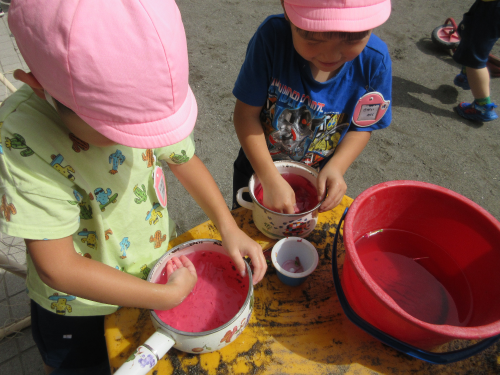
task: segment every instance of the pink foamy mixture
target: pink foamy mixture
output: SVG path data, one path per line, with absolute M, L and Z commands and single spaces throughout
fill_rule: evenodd
M 306 212 L 314 208 L 318 203 L 318 195 L 316 187 L 308 180 L 304 177 L 289 173 L 285 173 L 280 175 L 289 183 L 293 190 L 294 190 L 297 208 L 295 213 L 301 213 Z M 264 206 L 263 201 L 263 189 L 261 184 L 258 184 L 253 191 L 258 202 Z
M 176 329 L 187 332 L 204 332 L 220 327 L 229 321 L 239 312 L 247 297 L 249 286 L 249 278 L 241 276 L 229 257 L 223 254 L 209 251 L 198 251 L 187 255 L 196 268 L 198 279 L 194 289 L 180 305 L 170 310 L 154 310 L 159 318 L 168 325 Z M 165 268 L 156 283 L 165 284 L 168 280 Z

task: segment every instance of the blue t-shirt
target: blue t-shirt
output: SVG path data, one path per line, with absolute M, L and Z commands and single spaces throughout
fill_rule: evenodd
M 318 82 L 313 77 L 308 62 L 299 55 L 293 47 L 291 27 L 282 14 L 266 18 L 248 44 L 246 57 L 232 92 L 238 100 L 252 106 L 263 106 L 260 119 L 263 126 L 269 151 L 274 160 L 291 160 L 300 161 L 313 166 L 322 166 L 332 155 L 338 144 L 348 131 L 371 131 L 389 126 L 392 117 L 390 104 L 392 83 L 391 61 L 386 44 L 379 38 L 372 34 L 366 46 L 359 56 L 353 60 L 345 63 L 336 76 L 325 82 Z M 371 106 L 370 110 L 376 112 L 382 107 L 386 113 L 376 123 L 366 126 L 358 126 L 352 121 L 358 101 L 366 94 L 372 92 L 379 92 L 386 104 Z M 362 110 L 357 112 L 358 119 L 370 114 Z M 367 124 L 361 121 L 355 121 L 361 124 Z

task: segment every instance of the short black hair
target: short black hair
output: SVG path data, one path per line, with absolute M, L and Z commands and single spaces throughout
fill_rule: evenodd
M 67 107 L 58 101 L 54 98 L 53 97 L 54 102 L 55 102 L 58 109 L 60 113 L 64 115 L 75 114 L 75 112 L 71 109 Z

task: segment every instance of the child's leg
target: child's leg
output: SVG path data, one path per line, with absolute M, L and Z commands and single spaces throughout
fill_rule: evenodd
M 461 71 L 454 79 L 454 84 L 459 87 L 460 87 L 465 90 L 470 90 L 470 87 L 466 73 L 466 68 L 467 67 L 463 66 Z
M 486 67 L 490 52 L 500 36 L 500 2 L 490 2 L 476 1 L 468 12 L 464 14 L 462 22 L 458 25 L 458 31 L 461 39 L 458 47 L 453 56 L 454 60 L 467 68 L 480 69 Z
M 459 31 L 461 39 L 460 43 L 453 57 L 454 60 L 466 67 L 466 78 L 462 79 L 463 73 L 460 73 L 455 79 L 454 83 L 463 88 L 470 88 L 474 98 L 474 102 L 470 103 L 461 103 L 455 108 L 458 114 L 463 117 L 471 120 L 480 121 L 489 121 L 499 118 L 493 109 L 497 106 L 490 100 L 490 80 L 489 73 L 486 66 L 490 53 L 494 45 L 500 36 L 500 2 L 488 2 L 476 1 L 469 11 L 464 16 L 463 20 L 459 26 Z
M 254 171 L 244 152 L 241 147 L 238 156 L 234 163 L 233 174 L 233 193 L 232 200 L 233 204 L 232 209 L 235 209 L 241 207 L 236 200 L 236 196 L 239 189 L 244 187 L 248 187 L 248 183 L 254 172 Z M 243 198 L 248 201 L 251 201 L 250 195 L 247 193 L 243 193 Z
M 32 334 L 48 372 L 57 375 L 74 373 L 78 370 L 78 374 L 110 374 L 109 363 L 104 334 L 104 316 L 75 317 L 58 315 L 44 309 L 31 300 Z M 86 368 L 91 372 L 84 372 Z
M 486 98 L 490 96 L 490 76 L 487 68 L 485 66 L 484 68 L 478 69 L 471 68 L 467 68 L 467 75 L 471 91 L 475 99 Z

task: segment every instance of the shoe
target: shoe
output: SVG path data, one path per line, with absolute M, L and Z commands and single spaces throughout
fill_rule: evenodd
M 4 16 L 5 15 L 4 11 L 0 8 L 0 18 Z
M 462 117 L 471 120 L 476 121 L 480 121 L 485 122 L 494 120 L 499 118 L 494 109 L 498 107 L 493 103 L 488 104 L 481 106 L 474 102 L 470 103 L 462 102 L 455 108 L 456 112 Z
M 454 79 L 454 84 L 459 87 L 460 87 L 465 90 L 470 90 L 470 85 L 469 87 L 468 79 L 466 75 L 462 73 L 459 73 Z

